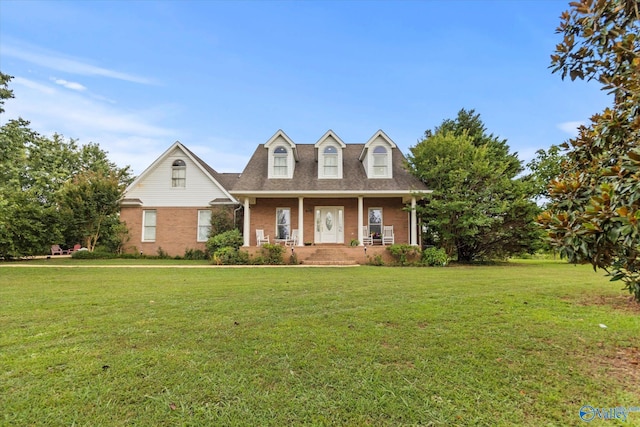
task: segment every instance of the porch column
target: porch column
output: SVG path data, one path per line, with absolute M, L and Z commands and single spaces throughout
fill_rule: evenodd
M 363 228 L 363 196 L 358 196 L 358 230 L 357 228 L 358 234 L 357 233 L 358 237 L 359 245 L 364 247 L 362 230 Z
M 243 246 L 247 247 L 250 246 L 250 237 L 251 233 L 250 226 L 250 214 L 249 197 L 245 197 L 244 202 L 244 213 L 243 236 Z
M 418 245 L 417 232 L 418 227 L 417 223 L 416 204 L 416 197 L 411 197 L 411 225 L 410 244 L 415 246 Z
M 298 246 L 304 246 L 304 212 L 303 208 L 304 204 L 303 201 L 304 199 L 301 195 L 298 199 Z

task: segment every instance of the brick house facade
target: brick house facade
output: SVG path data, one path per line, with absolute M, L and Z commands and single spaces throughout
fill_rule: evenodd
M 296 144 L 280 129 L 264 144 L 259 144 L 242 174 L 222 174 L 217 172 L 179 142 L 175 143 L 135 180 L 126 191 L 121 203 L 121 218 L 128 226 L 130 238 L 126 245 L 127 251 L 155 255 L 160 249 L 171 256 L 184 254 L 187 249 L 205 249 L 207 220 L 214 205 L 231 206 L 243 213 L 244 247 L 257 246 L 256 230 L 262 230 L 272 243 L 286 241 L 294 232 L 298 237 L 297 245 L 363 245 L 365 236 L 379 237 L 385 226 L 393 229 L 394 243 L 419 244 L 419 226 L 415 212 L 416 201 L 429 191 L 424 184 L 405 169 L 406 160 L 393 141 L 382 131 L 377 131 L 365 144 L 345 144 L 331 129 L 314 144 Z M 378 238 L 373 243 L 382 243 Z

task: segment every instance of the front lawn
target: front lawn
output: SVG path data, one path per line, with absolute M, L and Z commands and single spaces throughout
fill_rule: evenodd
M 556 262 L 529 261 L 500 266 L 433 268 L 354 267 L 350 268 L 63 268 L 0 267 L 0 425 L 168 425 L 444 425 L 582 425 L 578 412 L 584 404 L 599 408 L 640 406 L 640 309 L 629 301 L 629 295 L 588 266 L 574 266 Z M 51 260 L 50 265 L 91 265 L 88 261 Z M 628 414 L 628 425 L 640 425 L 640 412 Z

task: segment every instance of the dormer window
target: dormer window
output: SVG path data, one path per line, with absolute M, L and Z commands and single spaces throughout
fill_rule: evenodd
M 288 152 L 286 148 L 282 146 L 277 146 L 273 152 L 273 177 L 288 177 Z
M 172 188 L 186 188 L 186 163 L 182 160 L 175 160 L 172 165 Z
M 318 179 L 343 179 L 343 151 L 346 147 L 343 141 L 331 130 L 328 130 L 314 145 L 317 164 Z
M 376 146 L 373 151 L 373 172 L 375 177 L 388 177 L 388 152 L 386 148 L 382 146 Z
M 331 177 L 336 178 L 338 177 L 338 149 L 334 146 L 327 146 L 323 151 L 323 169 L 324 177 L 329 178 Z

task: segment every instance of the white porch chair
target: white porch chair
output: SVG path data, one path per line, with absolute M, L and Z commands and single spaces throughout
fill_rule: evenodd
M 285 244 L 291 246 L 296 246 L 298 242 L 298 229 L 293 229 L 291 234 L 287 240 L 286 238 Z
M 373 234 L 369 232 L 368 227 L 363 225 L 362 230 L 362 241 L 363 245 L 373 245 Z
M 256 236 L 257 246 L 260 246 L 266 243 L 270 243 L 269 239 L 269 235 L 265 236 L 264 234 L 264 230 L 262 229 L 256 229 Z
M 382 239 L 382 243 L 383 245 L 390 244 L 394 244 L 394 237 L 393 226 L 384 226 L 383 231 Z

